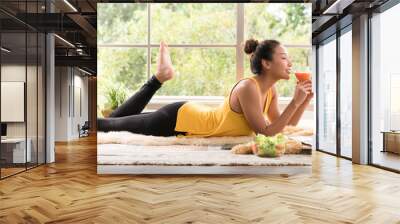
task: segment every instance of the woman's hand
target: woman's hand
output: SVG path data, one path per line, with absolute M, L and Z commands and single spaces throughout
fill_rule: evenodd
M 311 80 L 306 80 L 308 81 L 298 82 L 296 86 L 295 94 L 292 101 L 296 108 L 295 112 L 288 123 L 290 125 L 296 126 L 301 118 L 308 105 L 314 94 L 312 91 L 312 85 Z
M 311 85 L 311 89 L 309 93 L 308 93 L 306 98 L 304 102 L 305 103 L 309 103 L 312 99 L 314 95 L 314 92 L 312 90 L 312 82 L 310 79 L 309 81 Z
M 297 106 L 299 106 L 309 97 L 313 97 L 312 89 L 312 85 L 311 80 L 307 80 L 307 81 L 298 82 L 296 86 L 296 87 L 292 102 L 293 101 Z
M 311 100 L 313 97 L 314 96 L 314 92 L 311 91 L 307 96 L 305 100 L 305 102 L 307 102 L 311 101 Z

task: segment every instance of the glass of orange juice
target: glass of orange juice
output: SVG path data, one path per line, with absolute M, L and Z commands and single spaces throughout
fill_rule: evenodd
M 303 81 L 310 80 L 311 78 L 311 73 L 309 72 L 295 72 L 295 75 L 298 81 Z

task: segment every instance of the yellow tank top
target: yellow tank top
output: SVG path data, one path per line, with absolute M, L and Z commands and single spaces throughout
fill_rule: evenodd
M 248 124 L 244 116 L 244 114 L 233 111 L 230 106 L 230 97 L 233 89 L 239 82 L 245 79 L 249 79 L 255 82 L 261 95 L 261 90 L 257 81 L 252 77 L 245 78 L 236 83 L 230 92 L 229 97 L 225 97 L 223 104 L 217 107 L 211 107 L 193 102 L 188 102 L 181 106 L 178 111 L 175 131 L 186 132 L 186 136 L 208 137 L 215 136 L 247 136 L 255 134 Z M 263 113 L 266 119 L 267 112 L 272 100 L 272 88 L 267 93 L 266 102 L 264 102 L 265 106 Z

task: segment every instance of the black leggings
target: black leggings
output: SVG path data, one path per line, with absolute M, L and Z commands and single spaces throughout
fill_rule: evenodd
M 178 109 L 185 103 L 185 101 L 173 103 L 166 105 L 154 112 L 141 113 L 157 90 L 161 87 L 161 83 L 153 75 L 137 92 L 115 110 L 111 114 L 109 118 L 97 118 L 97 124 L 98 130 L 106 132 L 111 131 L 127 131 L 140 134 L 158 136 L 175 136 L 179 134 L 185 134 L 182 132 L 176 132 L 175 130 Z

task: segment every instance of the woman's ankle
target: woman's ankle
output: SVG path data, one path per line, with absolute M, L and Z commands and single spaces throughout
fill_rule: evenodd
M 158 79 L 156 75 L 152 75 L 152 76 L 149 80 L 148 82 L 153 84 L 157 86 L 161 86 L 162 84 L 162 82 Z

